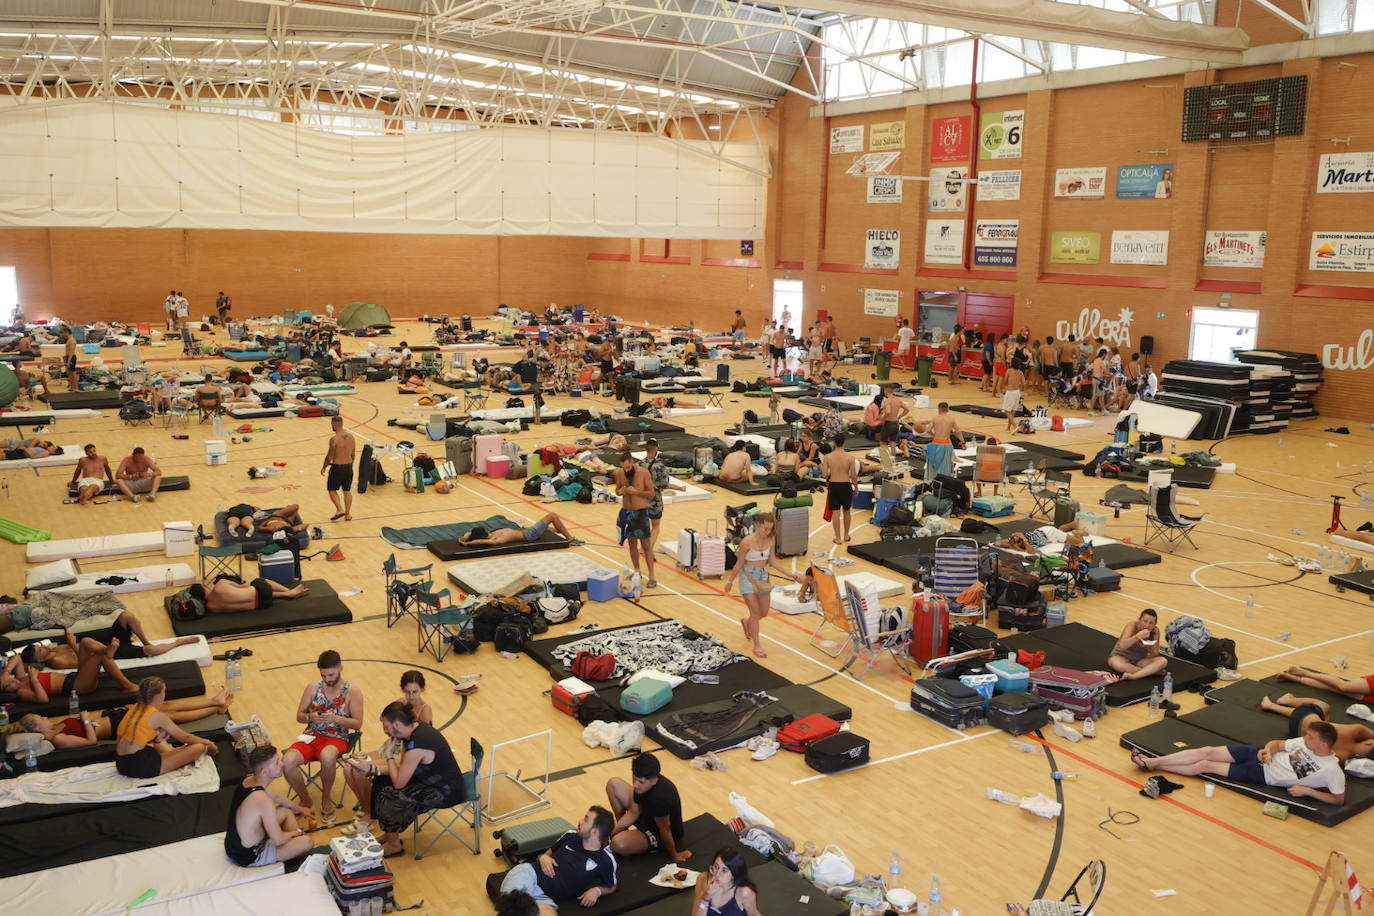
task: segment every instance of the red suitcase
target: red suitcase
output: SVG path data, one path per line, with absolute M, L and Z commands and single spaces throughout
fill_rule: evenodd
M 779 729 L 777 737 L 780 746 L 784 749 L 797 752 L 804 752 L 809 745 L 823 738 L 838 734 L 840 730 L 840 723 L 822 714 L 811 714 L 795 720 Z
M 555 683 L 550 693 L 552 704 L 555 708 L 568 715 L 576 717 L 586 699 L 594 693 L 594 688 L 577 678 L 570 677 Z
M 948 600 L 943 596 L 918 594 L 913 597 L 912 608 L 912 619 L 913 635 L 909 649 L 911 657 L 922 666 L 935 658 L 943 658 L 950 654 L 948 649 L 950 622 Z

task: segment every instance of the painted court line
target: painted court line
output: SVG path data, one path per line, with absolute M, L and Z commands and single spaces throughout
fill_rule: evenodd
M 1161 609 L 1182 615 L 1197 617 L 1210 625 L 1229 630 L 1260 640 L 1287 647 L 1286 643 L 1226 624 L 1199 615 L 1194 612 L 1185 611 L 1121 591 L 1116 594 L 1143 605 Z
M 992 729 L 976 735 L 966 735 L 941 743 L 874 760 L 861 766 L 848 769 L 832 774 L 822 773 L 792 781 L 791 785 L 800 785 L 842 773 L 846 773 L 916 756 L 933 751 L 946 748 L 993 735 L 1006 734 L 999 730 Z M 952 731 L 947 726 L 940 726 Z

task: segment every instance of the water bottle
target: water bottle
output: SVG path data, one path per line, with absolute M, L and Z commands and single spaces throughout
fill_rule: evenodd
M 1168 703 L 1172 702 L 1173 688 L 1173 677 L 1171 672 L 1166 671 L 1163 683 L 1163 688 L 1161 696 L 1163 703 Z
M 77 692 L 74 688 L 69 695 L 69 716 L 79 718 L 80 714 L 80 700 Z
M 1054 771 L 1052 774 L 1052 778 L 1056 781 L 1076 781 L 1079 775 L 1075 773 L 1067 773 L 1060 771 Z
M 1025 753 L 1031 753 L 1035 750 L 1034 745 L 1029 742 L 1012 739 L 1009 742 L 1009 746 L 1020 750 Z
M 218 412 L 214 414 L 212 421 L 212 426 L 213 434 L 217 437 L 222 435 L 223 430 L 222 417 Z
M 892 851 L 889 866 L 889 888 L 897 888 L 901 886 L 900 878 L 901 874 L 901 865 L 899 851 Z
M 10 491 L 7 477 L 0 481 L 0 487 L 3 491 L 3 495 L 5 499 L 10 499 Z
M 1245 613 L 1246 618 L 1251 619 L 1255 618 L 1255 604 L 1253 596 L 1253 593 L 1247 593 L 1245 605 L 1246 608 Z
M 167 589 L 170 589 L 174 587 L 174 577 L 172 569 L 169 567 L 165 569 L 164 584 Z
M 8 707 L 6 706 L 0 705 L 0 730 L 7 728 L 10 723 Z
M 37 772 L 38 766 L 35 749 L 30 746 L 26 760 L 25 769 L 27 774 L 32 774 Z
M 933 876 L 931 887 L 929 894 L 929 916 L 940 916 L 941 912 L 941 893 L 940 880 L 939 876 Z
M 230 657 L 226 663 L 226 686 L 232 692 L 237 692 L 241 690 L 241 663 L 237 657 Z
M 1149 707 L 1150 713 L 1153 718 L 1159 718 L 1161 715 L 1161 707 L 1160 703 L 1161 699 L 1159 688 L 1156 686 L 1151 688 L 1151 693 L 1149 699 Z

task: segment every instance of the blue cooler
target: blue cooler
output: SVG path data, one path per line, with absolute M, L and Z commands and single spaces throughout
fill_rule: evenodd
M 588 574 L 587 585 L 587 595 L 589 601 L 603 602 L 613 600 L 618 597 L 620 576 L 618 572 L 607 569 L 595 569 Z
M 621 709 L 632 714 L 647 715 L 654 713 L 672 701 L 673 691 L 668 682 L 652 677 L 645 676 L 639 679 L 623 690 L 620 699 Z
M 296 571 L 295 558 L 292 551 L 281 549 L 269 554 L 260 554 L 258 562 L 260 577 L 274 581 L 286 586 L 294 586 L 296 579 Z
M 873 493 L 871 488 L 865 489 L 861 488 L 857 488 L 853 495 L 852 509 L 857 510 L 871 510 L 873 507 Z
M 1029 669 L 1025 666 L 1013 661 L 1005 659 L 999 659 L 988 663 L 987 667 L 997 678 L 997 691 L 1003 693 L 1023 693 L 1028 691 Z

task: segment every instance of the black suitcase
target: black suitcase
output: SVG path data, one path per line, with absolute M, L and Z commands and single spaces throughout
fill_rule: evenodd
M 842 732 L 816 741 L 807 746 L 804 756 L 806 764 L 812 769 L 822 773 L 832 773 L 869 763 L 870 756 L 870 740 L 849 732 Z
M 1088 588 L 1096 592 L 1113 591 L 1121 589 L 1121 572 L 1102 566 L 1089 567 L 1087 572 Z
M 630 405 L 636 405 L 640 404 L 641 382 L 639 378 L 632 376 L 621 376 L 624 380 L 624 385 L 623 390 L 624 398 Z
M 719 381 L 730 381 L 730 368 L 728 364 L 721 363 L 716 366 L 716 379 Z
M 972 651 L 979 651 L 987 649 L 998 650 L 997 654 L 1001 655 L 998 635 L 993 631 L 984 627 L 969 624 L 952 627 L 949 634 L 949 651 L 951 655 Z
M 1027 693 L 999 693 L 990 698 L 987 714 L 988 723 L 1013 735 L 1022 735 L 1046 726 L 1050 721 L 1050 707 L 1047 701 L 1035 694 Z
M 1044 602 L 1039 602 L 1029 606 L 1015 606 L 999 604 L 997 609 L 998 613 L 998 627 L 1005 629 L 1014 629 L 1018 631 L 1036 630 L 1044 628 L 1046 612 Z
M 1060 527 L 1070 522 L 1074 522 L 1080 509 L 1080 503 L 1076 500 L 1066 496 L 1060 496 L 1055 499 L 1053 518 L 1054 527 Z
M 925 678 L 914 682 L 910 696 L 911 708 L 951 728 L 961 729 L 979 724 L 984 720 L 983 698 L 977 691 L 957 680 L 945 678 Z

